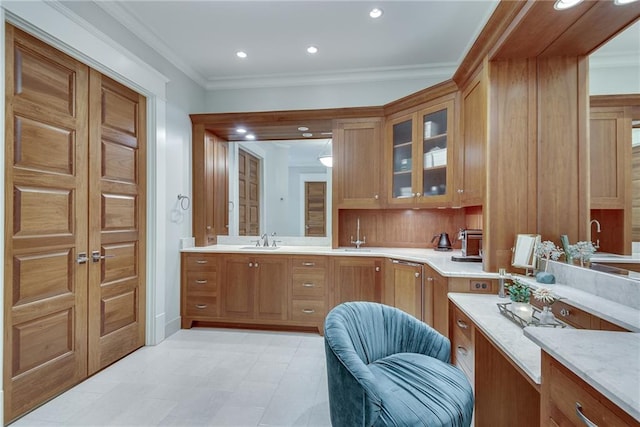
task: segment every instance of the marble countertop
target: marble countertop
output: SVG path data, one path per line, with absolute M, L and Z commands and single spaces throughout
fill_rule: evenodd
M 500 298 L 494 295 L 485 295 L 458 293 L 449 293 L 448 297 L 461 311 L 467 315 L 484 334 L 537 384 L 541 384 L 541 358 L 540 347 L 524 335 L 523 329 L 501 314 L 496 303 L 509 302 L 508 298 Z
M 640 334 L 636 333 L 617 332 L 571 329 L 557 329 L 526 327 L 523 334 L 574 373 L 640 422 Z
M 640 332 L 640 310 L 583 290 L 577 288 L 573 286 L 558 284 L 547 285 L 536 282 L 534 278 L 521 276 L 514 276 L 527 284 L 532 288 L 545 287 L 551 290 L 557 296 L 562 298 L 562 301 L 575 307 L 581 309 L 617 325 L 634 332 Z M 629 284 L 629 292 L 638 292 L 637 285 Z
M 488 278 L 495 279 L 499 277 L 497 273 L 483 271 L 481 262 L 459 262 L 451 260 L 452 255 L 460 256 L 462 251 L 456 250 L 444 252 L 431 249 L 409 248 L 377 248 L 373 247 L 357 249 L 353 248 L 339 248 L 335 249 L 325 246 L 281 246 L 274 249 L 257 247 L 249 245 L 233 245 L 220 244 L 203 247 L 182 248 L 181 252 L 216 253 L 233 253 L 260 254 L 313 255 L 338 256 L 351 256 L 397 258 L 402 260 L 428 264 L 440 274 L 446 277 Z
M 591 262 L 612 263 L 640 263 L 640 253 L 635 253 L 631 255 L 624 255 L 616 254 L 601 252 L 595 252 L 591 258 Z

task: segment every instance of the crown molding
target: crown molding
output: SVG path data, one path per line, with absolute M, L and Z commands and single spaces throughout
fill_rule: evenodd
M 401 80 L 432 79 L 445 80 L 451 78 L 457 67 L 457 64 L 447 63 L 446 64 L 424 65 L 415 66 L 344 70 L 335 72 L 282 74 L 255 76 L 241 76 L 230 78 L 210 78 L 205 86 L 207 90 L 242 89 L 322 85 Z
M 169 62 L 202 87 L 206 86 L 207 80 L 198 72 L 186 62 L 162 41 L 158 34 L 149 29 L 144 22 L 136 18 L 127 8 L 125 4 L 109 1 L 97 1 L 94 3 L 115 19 L 122 25 Z

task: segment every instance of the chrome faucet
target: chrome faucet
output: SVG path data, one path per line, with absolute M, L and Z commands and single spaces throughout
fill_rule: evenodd
M 601 232 L 601 226 L 598 220 L 596 219 L 592 219 L 590 222 L 590 228 L 595 222 L 596 226 L 596 231 L 599 235 Z M 599 237 L 598 237 L 594 246 L 597 250 L 600 246 L 599 245 Z
M 269 246 L 268 235 L 269 234 L 265 233 L 261 236 L 262 241 L 263 239 L 263 243 L 262 245 L 263 247 L 267 247 Z
M 358 216 L 357 221 L 356 239 L 354 242 L 353 237 L 352 235 L 351 238 L 351 243 L 356 245 L 356 249 L 359 249 L 361 245 L 366 243 L 366 236 L 363 237 L 363 240 L 360 240 L 360 220 Z

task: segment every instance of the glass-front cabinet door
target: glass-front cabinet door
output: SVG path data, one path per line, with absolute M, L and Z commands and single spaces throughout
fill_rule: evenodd
M 445 206 L 450 200 L 451 179 L 452 139 L 453 107 L 454 103 L 453 98 L 431 105 L 413 113 L 389 117 L 388 134 L 390 150 L 387 152 L 391 171 L 388 204 L 404 206 L 420 204 L 439 206 Z
M 449 188 L 452 184 L 450 178 L 451 165 L 449 160 L 452 156 L 451 149 L 451 136 L 453 105 L 453 100 L 421 111 L 419 115 L 419 129 L 420 141 L 418 154 L 421 158 L 421 169 L 419 173 L 418 190 L 420 194 L 419 198 L 425 198 L 419 202 L 427 202 L 431 200 L 448 200 Z
M 413 185 L 414 177 L 413 169 L 415 132 L 416 126 L 416 114 L 411 115 L 398 118 L 391 123 L 392 155 L 392 176 L 391 180 L 392 184 L 391 195 L 391 199 L 401 203 L 403 202 L 410 203 L 414 195 Z

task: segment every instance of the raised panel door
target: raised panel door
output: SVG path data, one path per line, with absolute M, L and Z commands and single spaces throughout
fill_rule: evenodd
M 146 99 L 132 90 L 102 75 L 96 71 L 90 70 L 90 124 L 89 147 L 90 153 L 89 246 L 91 251 L 89 277 L 89 374 L 94 373 L 144 345 L 145 333 L 145 272 L 146 200 L 145 196 L 146 178 Z
M 14 27 L 6 25 L 5 104 L 5 180 L 4 355 L 3 383 L 5 424 L 87 377 L 87 272 L 90 264 L 76 262 L 80 252 L 86 251 L 88 227 L 86 211 L 88 186 L 88 128 L 87 123 L 88 67 L 53 49 Z

